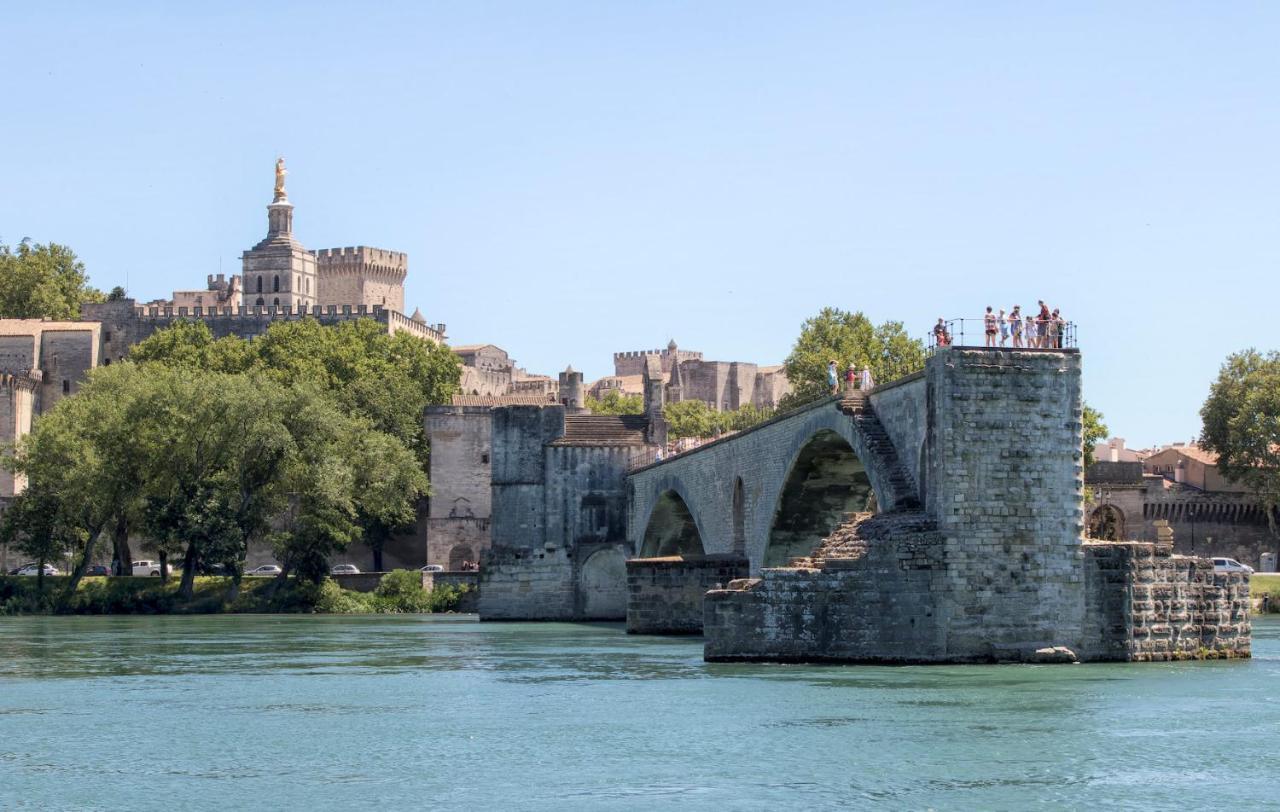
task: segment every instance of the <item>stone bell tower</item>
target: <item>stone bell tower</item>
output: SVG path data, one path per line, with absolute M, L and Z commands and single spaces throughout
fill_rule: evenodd
M 318 285 L 315 256 L 298 242 L 292 232 L 293 208 L 287 197 L 285 186 L 286 171 L 283 158 L 276 161 L 276 175 L 273 201 L 268 206 L 268 232 L 265 238 L 242 255 L 243 301 L 248 306 L 288 308 L 295 313 L 299 307 L 309 308 L 318 303 Z

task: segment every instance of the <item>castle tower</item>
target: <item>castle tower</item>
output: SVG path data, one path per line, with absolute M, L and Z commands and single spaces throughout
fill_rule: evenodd
M 569 414 L 585 412 L 583 397 L 583 374 L 574 370 L 571 365 L 559 374 L 559 400 Z
M 293 207 L 287 197 L 284 181 L 286 173 L 282 157 L 276 163 L 276 180 L 273 201 L 268 206 L 268 232 L 266 237 L 242 256 L 243 302 L 249 306 L 286 308 L 296 312 L 299 307 L 309 308 L 318 303 L 319 286 L 317 278 L 315 257 L 298 242 L 292 233 Z

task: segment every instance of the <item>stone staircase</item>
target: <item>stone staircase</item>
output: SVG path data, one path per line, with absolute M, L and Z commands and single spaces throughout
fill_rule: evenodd
M 891 492 L 895 511 L 919 509 L 921 506 L 913 480 L 902 465 L 895 448 L 887 432 L 875 413 L 866 395 L 856 390 L 841 399 L 838 405 L 842 412 L 851 417 L 863 436 L 867 452 L 877 457 L 880 470 L 888 472 L 888 486 Z
M 864 557 L 872 545 L 893 544 L 896 550 L 907 553 L 909 558 L 916 558 L 914 554 L 942 542 L 936 523 L 918 508 L 910 510 L 876 514 L 861 512 L 846 513 L 843 521 L 826 537 L 822 539 L 810 555 L 792 559 L 787 568 L 816 569 L 827 569 L 829 564 L 839 569 L 841 562 L 855 561 Z M 918 546 L 919 550 L 907 549 Z M 920 562 L 927 563 L 927 557 Z

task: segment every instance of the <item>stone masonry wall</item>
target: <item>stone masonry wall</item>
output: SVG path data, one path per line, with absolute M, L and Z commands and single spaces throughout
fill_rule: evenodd
M 708 590 L 721 588 L 734 580 L 747 577 L 750 564 L 744 556 L 697 556 L 662 558 L 634 559 L 626 561 L 627 583 L 627 632 L 634 634 L 701 634 L 703 629 L 704 597 Z
M 948 653 L 960 660 L 988 656 L 997 659 L 1019 659 L 1021 652 L 1060 645 L 1070 646 L 1080 637 L 1083 611 L 1081 552 L 1082 533 L 1081 371 L 1079 352 L 986 350 L 951 347 L 941 350 L 928 360 L 927 379 L 932 398 L 926 507 L 946 540 L 947 588 L 938 595 L 937 609 L 946 629 Z
M 923 371 L 888 384 L 872 389 L 867 398 L 893 443 L 901 464 L 916 485 L 917 492 L 923 502 L 926 483 L 922 481 L 922 456 L 928 431 L 928 409 L 927 384 Z
M 1083 639 L 1076 653 L 1085 660 L 1156 661 L 1201 658 L 1250 657 L 1249 587 L 1247 577 L 1238 573 L 1214 573 L 1211 560 L 1174 555 L 1169 545 L 1144 542 L 1090 542 L 1083 545 L 1086 607 Z

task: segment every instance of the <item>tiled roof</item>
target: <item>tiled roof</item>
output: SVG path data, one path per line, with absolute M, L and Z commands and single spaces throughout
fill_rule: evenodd
M 645 444 L 645 434 L 648 424 L 647 418 L 642 415 L 565 415 L 565 435 L 551 444 L 559 446 L 614 446 L 623 445 L 628 446 Z
M 1151 456 L 1153 457 L 1159 454 L 1170 451 L 1176 452 L 1190 458 L 1208 465 L 1216 465 L 1218 460 L 1217 455 L 1196 445 L 1183 445 L 1179 446 L 1171 446 L 1161 449 Z

